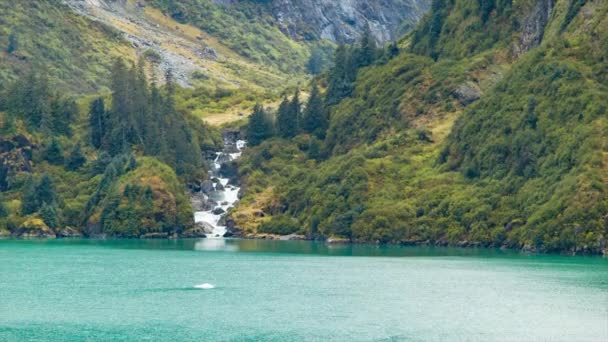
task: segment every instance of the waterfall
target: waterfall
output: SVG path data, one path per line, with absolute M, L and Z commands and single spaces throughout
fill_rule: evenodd
M 237 140 L 235 141 L 225 136 L 225 146 L 223 152 L 217 152 L 214 159 L 210 161 L 209 180 L 204 182 L 202 189 L 204 199 L 210 210 L 195 212 L 195 222 L 209 227 L 212 231 L 206 235 L 209 238 L 223 238 L 227 231 L 223 218 L 228 210 L 234 207 L 238 199 L 240 187 L 235 184 L 231 184 L 229 178 L 223 178 L 220 171 L 223 164 L 236 160 L 242 155 L 242 151 L 246 145 L 245 140 Z

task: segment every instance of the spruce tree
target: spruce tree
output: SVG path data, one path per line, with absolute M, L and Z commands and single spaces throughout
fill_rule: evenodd
M 31 176 L 26 182 L 25 186 L 25 190 L 23 192 L 23 197 L 21 203 L 21 212 L 23 216 L 29 215 L 38 211 L 39 207 L 39 202 L 36 190 L 36 186 L 35 182 Z
M 312 51 L 309 59 L 307 63 L 307 69 L 310 74 L 315 75 L 319 75 L 323 70 L 323 62 L 324 64 L 322 51 L 319 47 L 315 47 Z
M 66 164 L 66 168 L 71 171 L 75 171 L 81 168 L 86 162 L 86 158 L 82 152 L 81 147 L 79 143 L 72 151 L 69 156 Z
M 56 204 L 57 197 L 54 185 L 51 176 L 46 172 L 42 177 L 40 181 L 35 190 L 37 198 L 39 205 L 38 207 L 42 206 L 43 204 L 52 205 Z
M 300 100 L 300 91 L 297 87 L 290 103 L 290 115 L 293 119 L 295 123 L 295 132 L 294 137 L 299 132 L 301 128 L 302 112 L 301 108 L 302 106 Z
M 247 139 L 248 143 L 252 146 L 257 146 L 263 141 L 267 139 L 272 136 L 272 124 L 262 106 L 259 103 L 255 105 L 252 115 L 249 118 L 247 129 Z
M 129 70 L 122 59 L 117 59 L 112 68 L 112 80 L 111 84 L 112 96 L 112 105 L 107 124 L 108 138 L 108 150 L 111 155 L 118 155 L 125 152 L 128 147 L 128 133 L 131 121 L 131 106 L 129 80 Z
M 40 216 L 47 226 L 52 229 L 56 229 L 59 226 L 58 221 L 57 209 L 55 205 L 50 205 L 46 203 L 44 203 L 41 208 L 40 211 Z
M 57 165 L 61 165 L 64 163 L 64 159 L 63 150 L 59 142 L 56 138 L 53 138 L 50 143 L 45 152 L 44 159 L 48 161 L 50 164 Z
M 298 124 L 297 122 L 297 118 L 294 114 L 293 108 L 292 104 L 286 95 L 278 108 L 276 121 L 277 131 L 278 135 L 284 138 L 289 138 L 294 137 L 297 133 Z
M 104 142 L 104 138 L 106 134 L 106 130 L 105 105 L 103 98 L 97 98 L 90 104 L 89 113 L 89 121 L 90 135 L 91 145 L 97 149 L 101 148 Z
M 9 216 L 9 211 L 7 207 L 4 202 L 4 198 L 1 192 L 0 194 L 0 218 L 4 218 Z
M 6 51 L 7 53 L 11 54 L 15 52 L 19 49 L 19 43 L 17 35 L 15 31 L 13 29 L 9 35 L 8 44 Z
M 334 67 L 329 71 L 328 80 L 328 88 L 326 94 L 326 104 L 331 106 L 339 103 L 343 99 L 350 96 L 353 90 L 353 83 L 356 78 L 357 69 L 355 64 L 352 50 L 341 44 L 336 50 L 334 58 Z
M 328 126 L 328 118 L 324 107 L 323 100 L 320 94 L 319 89 L 316 83 L 313 83 L 313 85 L 309 99 L 303 114 L 302 127 L 305 132 L 316 135 L 320 139 L 324 138 L 325 132 Z
M 8 166 L 4 165 L 4 163 L 0 162 L 0 192 L 5 191 L 9 189 L 9 170 Z
M 288 128 L 287 122 L 288 123 L 287 119 L 289 108 L 289 101 L 286 95 L 285 95 L 278 108 L 276 114 L 275 122 L 277 135 L 281 137 L 285 137 L 285 132 Z
M 357 68 L 365 67 L 371 65 L 374 61 L 376 57 L 377 48 L 375 39 L 368 24 L 365 28 L 360 41 L 359 46 L 356 50 L 356 62 Z

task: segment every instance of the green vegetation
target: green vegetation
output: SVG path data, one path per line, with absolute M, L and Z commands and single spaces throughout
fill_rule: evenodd
M 330 114 L 330 124 L 324 141 L 302 133 L 288 140 L 273 138 L 246 152 L 239 168 L 248 189 L 240 210 L 233 213 L 237 223 L 255 232 L 257 228 L 243 225 L 244 210 L 254 204 L 271 217 L 258 222 L 257 232 L 302 233 L 312 238 L 345 237 L 355 241 L 370 241 L 383 243 L 500 246 L 538 250 L 601 253 L 606 236 L 605 216 L 608 211 L 606 168 L 607 60 L 608 38 L 607 6 L 595 3 L 585 17 L 576 2 L 558 1 L 545 30 L 542 44 L 515 60 L 511 50 L 521 35 L 521 25 L 535 2 L 458 0 L 433 2 L 433 10 L 404 44 L 411 52 L 396 55 L 388 50 L 368 67 L 357 65 L 352 48 L 340 47 L 336 52 L 336 65 L 319 79 L 327 84 L 326 107 Z
M 14 2 L 1 2 L 0 7 L 0 66 L 0 83 L 5 83 L 24 75 L 31 66 L 39 66 L 59 88 L 69 90 L 77 94 L 82 94 L 97 91 L 108 85 L 110 67 L 115 56 L 131 56 L 130 46 L 112 29 L 97 22 L 90 21 L 74 13 L 60 1 L 46 1 L 25 0 Z
M 272 122 L 268 115 L 260 104 L 256 104 L 252 114 L 249 118 L 247 128 L 247 140 L 250 146 L 257 146 L 263 141 L 269 138 L 273 135 L 273 129 Z
M 309 47 L 302 43 L 296 42 L 288 37 L 276 26 L 265 1 L 242 2 L 237 6 L 225 6 L 216 4 L 208 0 L 154 0 L 153 3 L 160 8 L 168 15 L 181 22 L 193 24 L 208 33 L 220 39 L 222 43 L 243 56 L 257 63 L 268 66 L 273 66 L 284 72 L 295 73 L 304 71 L 304 66 L 309 55 Z
M 163 90 L 147 83 L 142 62 L 129 68 L 121 59 L 114 63 L 111 85 L 111 95 L 77 103 L 58 92 L 45 75 L 34 71 L 9 85 L 2 94 L 1 120 L 0 185 L 6 196 L 2 204 L 2 229 L 18 236 L 53 236 L 67 227 L 76 227 L 68 232 L 81 232 L 91 236 L 103 235 L 129 237 L 138 237 L 146 234 L 175 235 L 193 225 L 192 210 L 185 192 L 185 182 L 205 176 L 201 150 L 215 148 L 222 143 L 218 134 L 187 113 L 176 110 L 174 103 L 174 87 L 169 74 Z

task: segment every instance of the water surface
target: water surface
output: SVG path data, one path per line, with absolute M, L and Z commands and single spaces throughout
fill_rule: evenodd
M 105 240 L 0 241 L 0 341 L 83 341 L 87 340 L 140 341 L 267 340 L 274 341 L 330 340 L 345 341 L 608 341 L 608 259 L 597 257 L 534 256 L 495 250 L 408 247 L 332 246 L 311 242 L 227 240 L 210 239 L 169 241 Z

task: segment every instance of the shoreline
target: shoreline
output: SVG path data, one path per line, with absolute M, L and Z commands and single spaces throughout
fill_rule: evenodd
M 436 243 L 429 241 L 409 241 L 397 243 L 384 243 L 369 241 L 354 241 L 349 239 L 332 237 L 324 240 L 320 239 L 311 239 L 303 235 L 296 234 L 292 234 L 284 236 L 271 234 L 256 234 L 251 233 L 240 236 L 223 237 L 219 239 L 234 240 L 249 240 L 282 241 L 302 241 L 323 243 L 329 245 L 373 246 L 404 247 L 432 247 L 465 249 L 498 250 L 518 252 L 534 255 L 590 256 L 608 257 L 608 247 L 602 251 L 587 250 L 581 251 L 564 250 L 558 251 L 548 251 L 528 246 L 520 248 L 513 248 L 506 246 L 485 245 L 480 243 L 464 241 L 454 244 L 443 242 Z M 0 235 L 0 240 L 113 240 L 181 240 L 214 239 L 203 235 L 199 236 L 185 235 L 181 236 L 176 234 L 172 235 L 165 233 L 158 234 L 154 233 L 145 235 L 138 237 L 127 237 L 100 235 L 92 236 L 24 236 Z

